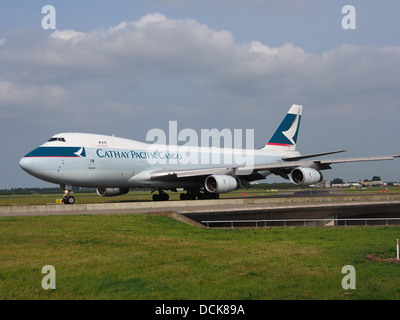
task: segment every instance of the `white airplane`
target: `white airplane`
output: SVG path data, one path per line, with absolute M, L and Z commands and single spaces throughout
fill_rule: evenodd
M 308 160 L 314 157 L 343 152 L 344 150 L 314 154 L 302 155 L 295 150 L 303 107 L 294 103 L 269 141 L 263 148 L 256 150 L 224 148 L 214 148 L 149 144 L 111 136 L 83 133 L 61 133 L 54 136 L 47 142 L 25 155 L 20 161 L 21 168 L 33 176 L 49 182 L 59 184 L 64 191 L 63 203 L 72 205 L 76 199 L 70 195 L 72 186 L 97 188 L 98 195 L 107 197 L 127 194 L 132 187 L 148 187 L 160 192 L 153 195 L 153 200 L 169 200 L 169 195 L 163 191 L 181 188 L 187 191 L 179 196 L 183 200 L 219 198 L 219 194 L 233 191 L 243 185 L 248 186 L 251 181 L 264 179 L 271 173 L 290 180 L 294 185 L 311 185 L 322 181 L 323 177 L 321 170 L 331 169 L 331 164 L 351 162 L 392 160 L 400 155 L 322 160 Z

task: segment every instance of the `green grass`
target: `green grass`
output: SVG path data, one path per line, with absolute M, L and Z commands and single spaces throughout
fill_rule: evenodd
M 205 229 L 193 227 L 166 217 L 139 215 L 125 215 L 95 216 L 77 216 L 13 217 L 0 219 L 0 299 L 7 299 L 332 299 L 400 299 L 400 264 L 368 261 L 364 258 L 369 254 L 392 258 L 395 254 L 395 242 L 400 234 L 400 227 L 377 228 L 307 228 L 235 229 Z M 43 265 L 53 265 L 56 270 L 56 290 L 42 290 L 41 281 L 44 276 L 41 272 Z M 341 271 L 344 265 L 353 265 L 356 270 L 356 290 L 345 290 L 340 286 L 344 275 Z M 352 292 L 349 296 L 342 297 L 343 292 Z

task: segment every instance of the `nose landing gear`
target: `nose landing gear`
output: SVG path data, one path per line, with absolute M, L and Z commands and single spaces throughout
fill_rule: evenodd
M 75 199 L 71 194 L 70 196 L 72 187 L 70 186 L 65 186 L 61 185 L 60 188 L 63 189 L 64 189 L 64 194 L 63 199 L 62 199 L 64 204 L 73 204 L 75 203 Z

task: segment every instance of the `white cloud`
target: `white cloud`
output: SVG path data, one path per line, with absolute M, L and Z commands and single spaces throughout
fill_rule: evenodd
M 85 34 L 81 32 L 77 32 L 73 30 L 66 30 L 62 31 L 56 30 L 50 36 L 50 38 L 54 39 L 58 39 L 72 41 L 76 42 L 83 38 Z
M 158 23 L 167 21 L 167 17 L 159 13 L 154 13 L 152 14 L 148 14 L 144 16 L 137 22 L 135 22 L 135 25 L 140 28 L 144 28 L 145 27 L 150 23 Z
M 261 42 L 237 43 L 232 33 L 225 30 L 215 30 L 192 19 L 170 19 L 159 13 L 144 15 L 139 21 L 125 21 L 109 28 L 89 31 L 85 33 L 72 30 L 56 30 L 46 39 L 26 44 L 25 50 L 20 50 L 19 38 L 8 41 L 1 39 L 0 65 L 2 69 L 1 89 L 5 96 L 0 98 L 0 105 L 12 102 L 21 104 L 28 99 L 39 108 L 51 101 L 44 96 L 52 96 L 60 102 L 68 96 L 78 106 L 86 103 L 86 108 L 97 108 L 98 104 L 106 106 L 103 101 L 114 101 L 133 113 L 136 108 L 128 108 L 131 104 L 145 107 L 149 97 L 144 97 L 143 90 L 155 98 L 154 102 L 179 112 L 190 110 L 191 100 L 160 103 L 172 97 L 164 88 L 172 88 L 179 97 L 182 85 L 191 87 L 200 97 L 203 90 L 215 100 L 222 96 L 245 100 L 251 97 L 255 103 L 263 100 L 263 105 L 282 100 L 314 104 L 323 108 L 324 104 L 340 106 L 362 104 L 363 108 L 370 110 L 375 107 L 367 101 L 380 101 L 385 95 L 399 99 L 400 47 L 367 47 L 351 45 L 344 45 L 320 54 L 310 54 L 303 49 L 290 43 L 275 48 Z M 229 105 L 231 112 L 244 112 L 241 104 Z M 254 105 L 252 111 L 266 112 L 264 108 Z M 382 108 L 393 105 L 393 101 L 382 104 Z M 234 109 L 240 107 L 240 111 Z
M 44 107 L 54 106 L 52 105 L 59 103 L 67 98 L 68 94 L 64 88 L 57 86 L 46 85 L 44 86 L 33 86 L 35 85 L 22 86 L 18 84 L 7 81 L 0 81 L 0 105 L 24 105 L 28 104 L 32 102 L 36 103 L 38 102 Z

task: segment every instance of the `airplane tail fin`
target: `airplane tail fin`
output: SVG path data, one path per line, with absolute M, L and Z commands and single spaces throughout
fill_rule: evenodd
M 303 106 L 299 105 L 293 104 L 283 120 L 280 124 L 278 128 L 265 146 L 260 150 L 281 150 L 294 151 L 296 147 L 297 140 L 301 117 L 302 115 Z

